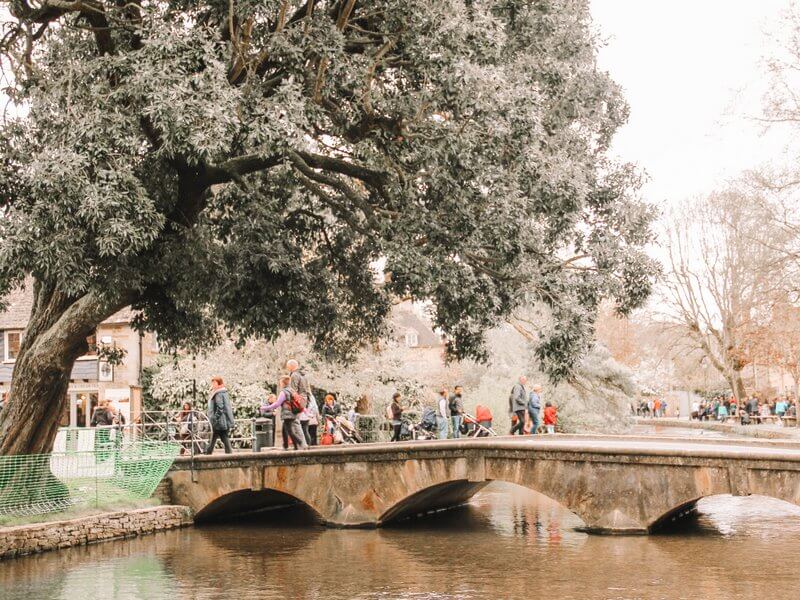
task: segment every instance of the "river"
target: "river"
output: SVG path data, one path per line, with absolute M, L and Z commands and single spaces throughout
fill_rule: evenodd
M 574 530 L 582 523 L 577 517 L 545 497 L 513 485 L 494 483 L 477 495 L 469 505 L 379 530 L 332 530 L 316 524 L 310 514 L 300 507 L 237 521 L 157 534 L 152 536 L 60 551 L 0 563 L 0 597 L 4 600 L 90 600 L 265 599 L 310 598 L 333 599 L 466 599 L 489 598 L 608 599 L 695 599 L 718 600 L 746 599 L 795 600 L 800 596 L 800 508 L 768 498 L 715 497 L 701 501 L 697 517 L 672 532 L 652 536 L 612 537 L 588 535 Z

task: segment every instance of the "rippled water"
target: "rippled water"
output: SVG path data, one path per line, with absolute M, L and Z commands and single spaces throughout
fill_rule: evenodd
M 423 599 L 520 598 L 583 599 L 745 599 L 796 600 L 800 595 L 800 571 L 796 555 L 800 548 L 800 508 L 767 498 L 714 497 L 701 502 L 698 518 L 667 534 L 636 537 L 591 536 L 573 530 L 581 520 L 548 499 L 509 484 L 491 484 L 467 506 L 380 530 L 329 530 L 313 523 L 304 509 L 294 509 L 269 518 L 214 525 L 52 553 L 0 563 L 0 596 L 3 600 L 196 599 L 264 598 Z

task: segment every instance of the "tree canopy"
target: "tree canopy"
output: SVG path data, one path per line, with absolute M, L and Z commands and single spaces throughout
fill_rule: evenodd
M 63 313 L 84 303 L 96 308 L 85 317 L 94 321 L 128 303 L 141 312 L 140 326 L 157 330 L 164 343 L 194 347 L 221 329 L 235 338 L 274 338 L 286 329 L 306 333 L 325 354 L 345 357 L 381 334 L 393 297 L 431 300 L 434 324 L 446 334 L 452 357 L 483 357 L 485 331 L 532 302 L 547 306 L 553 325 L 539 335 L 538 356 L 553 377 L 565 376 L 586 347 L 599 300 L 610 297 L 623 314 L 642 304 L 649 293 L 654 267 L 642 249 L 651 237 L 652 208 L 638 198 L 639 173 L 608 157 L 609 140 L 629 114 L 620 90 L 596 64 L 597 39 L 585 0 L 305 0 L 129 0 L 17 0 L 8 2 L 2 45 L 10 97 L 17 108 L 3 119 L 0 155 L 0 238 L 0 293 L 34 277 L 38 304 Z M 383 265 L 386 282 L 375 284 L 375 264 Z M 30 335 L 59 326 L 54 316 Z

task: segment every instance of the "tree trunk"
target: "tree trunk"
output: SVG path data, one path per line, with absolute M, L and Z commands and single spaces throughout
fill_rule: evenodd
M 71 372 L 76 359 L 87 351 L 86 340 L 103 320 L 131 302 L 127 294 L 110 301 L 92 292 L 79 298 L 67 297 L 52 286 L 38 281 L 34 284 L 34 301 L 30 320 L 24 333 L 20 351 L 14 366 L 12 384 L 7 403 L 0 415 L 0 455 L 43 454 L 52 450 L 60 418 L 67 401 L 66 395 Z
M 743 400 L 746 396 L 746 392 L 741 373 L 741 371 L 733 370 L 732 372 L 732 376 L 729 381 L 733 394 L 737 401 L 737 403 Z

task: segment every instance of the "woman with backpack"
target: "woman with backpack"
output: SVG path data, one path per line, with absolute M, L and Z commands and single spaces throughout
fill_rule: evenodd
M 234 417 L 229 397 L 222 378 L 219 375 L 211 378 L 211 391 L 208 404 L 208 416 L 212 429 L 212 436 L 205 453 L 208 455 L 212 454 L 216 443 L 217 439 L 221 440 L 224 446 L 226 455 L 232 453 L 232 449 L 229 439 L 229 432 L 234 426 Z
M 264 408 L 268 411 L 272 411 L 280 407 L 281 411 L 281 420 L 283 430 L 288 432 L 288 435 L 291 440 L 296 450 L 308 448 L 303 430 L 298 417 L 303 411 L 305 407 L 299 406 L 290 387 L 290 376 L 282 376 L 280 379 L 280 386 L 281 390 L 276 401 Z M 288 440 L 284 439 L 284 450 L 288 450 Z

